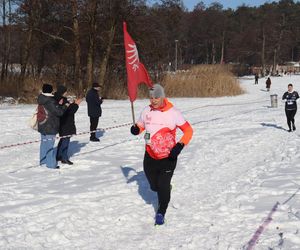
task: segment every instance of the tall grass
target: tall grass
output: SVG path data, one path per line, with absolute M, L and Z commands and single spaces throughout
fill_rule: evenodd
M 229 67 L 222 65 L 202 65 L 198 66 L 195 66 L 185 71 L 178 71 L 176 73 L 167 73 L 161 77 L 161 84 L 164 86 L 167 97 L 205 97 L 232 96 L 241 94 L 244 92 L 241 88 L 235 76 L 230 72 Z M 18 77 L 14 76 L 7 79 L 0 84 L 0 96 L 19 96 L 19 102 L 32 103 L 36 103 L 36 99 L 44 82 L 56 83 L 56 80 L 43 79 L 31 77 L 26 78 L 23 85 L 17 88 Z M 100 95 L 110 99 L 127 99 L 127 84 L 120 77 L 114 76 L 110 76 L 109 82 L 104 91 L 100 91 Z M 140 84 L 138 87 L 138 98 L 148 98 L 148 87 L 144 84 Z M 76 91 L 73 89 L 71 84 L 67 85 L 69 95 L 75 95 Z M 56 84 L 54 84 L 54 92 L 56 88 Z M 85 90 L 81 96 L 85 96 Z
M 198 66 L 195 66 L 185 71 L 181 71 L 166 73 L 161 80 L 161 84 L 164 86 L 167 97 L 208 97 L 231 96 L 238 95 L 244 93 L 234 75 L 227 66 L 221 65 L 202 65 Z M 109 88 L 106 92 L 106 97 L 114 99 L 127 99 L 127 88 L 126 84 L 121 85 L 114 79 L 110 84 Z M 149 91 L 145 84 L 138 85 L 138 98 L 149 98 Z
M 43 82 L 41 79 L 37 79 L 33 77 L 27 77 L 24 79 L 24 83 L 20 86 L 21 85 L 18 85 L 19 80 L 19 76 L 10 76 L 0 83 L 0 96 L 8 96 L 18 98 L 18 102 L 23 103 L 36 103 L 37 96 L 39 93 L 42 87 Z
M 166 95 L 172 97 L 208 97 L 231 96 L 238 95 L 244 92 L 241 88 L 237 80 L 234 75 L 230 72 L 229 68 L 223 65 L 202 65 L 198 66 L 193 66 L 190 70 L 184 71 L 179 71 L 174 74 L 168 74 L 163 78 L 162 83 L 165 89 Z

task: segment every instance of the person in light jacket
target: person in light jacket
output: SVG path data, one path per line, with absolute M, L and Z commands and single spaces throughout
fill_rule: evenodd
M 154 84 L 153 88 L 150 91 L 150 105 L 144 108 L 136 124 L 131 127 L 131 132 L 133 135 L 137 135 L 145 131 L 144 138 L 145 138 L 146 146 L 143 165 L 145 174 L 152 190 L 157 193 L 158 199 L 158 207 L 155 219 L 155 224 L 160 225 L 164 224 L 164 220 L 170 199 L 171 187 L 171 180 L 176 167 L 178 156 L 184 147 L 188 144 L 192 137 L 193 131 L 192 127 L 185 119 L 179 110 L 172 105 L 165 96 L 163 87 L 159 84 Z M 176 129 L 178 128 L 184 133 L 180 140 L 176 142 Z

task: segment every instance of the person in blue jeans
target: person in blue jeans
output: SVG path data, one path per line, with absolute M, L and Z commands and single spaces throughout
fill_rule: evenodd
M 65 86 L 61 85 L 57 87 L 57 91 L 54 93 L 54 97 L 56 101 L 58 101 L 63 100 L 61 105 L 64 106 L 65 104 L 69 104 L 62 117 L 61 115 L 60 119 L 59 136 L 61 137 L 59 142 L 58 145 L 56 159 L 62 163 L 63 164 L 73 165 L 73 161 L 70 161 L 68 153 L 70 141 L 70 137 L 75 134 L 76 134 L 75 117 L 74 117 L 79 107 L 80 102 L 81 104 L 81 99 L 74 100 L 76 101 L 74 102 L 69 102 L 67 98 L 66 99 L 67 89 Z
M 46 167 L 53 169 L 58 169 L 59 167 L 56 160 L 56 153 L 54 149 L 55 137 L 59 130 L 60 118 L 64 113 L 66 106 L 60 106 L 54 98 L 52 93 L 53 89 L 52 85 L 48 84 L 44 84 L 42 88 L 42 93 L 38 97 L 37 101 L 38 105 L 42 106 L 46 113 L 45 118 L 42 122 L 38 122 L 38 131 L 41 135 L 40 154 L 40 165 L 46 165 Z M 62 104 L 62 101 L 59 102 Z
M 56 155 L 54 148 L 55 139 L 56 135 L 51 135 L 41 134 L 41 138 L 40 155 L 40 165 L 45 165 L 49 168 L 60 168 L 57 166 Z

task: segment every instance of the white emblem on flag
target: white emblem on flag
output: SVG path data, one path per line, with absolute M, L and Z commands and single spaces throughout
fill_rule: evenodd
M 132 68 L 135 72 L 139 67 L 139 59 L 138 52 L 137 48 L 135 44 L 131 45 L 133 44 L 128 44 L 129 47 L 133 49 L 129 50 L 126 51 L 126 52 L 131 55 L 128 56 L 129 64 L 132 65 Z

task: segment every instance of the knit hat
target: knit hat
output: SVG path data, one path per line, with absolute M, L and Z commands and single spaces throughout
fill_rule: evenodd
M 67 90 L 67 88 L 65 86 L 61 85 L 60 84 L 57 88 L 56 94 L 57 92 L 57 94 L 62 96 Z
M 156 98 L 165 97 L 164 88 L 159 84 L 154 84 L 152 88 L 151 87 L 149 91 L 150 97 Z
M 100 87 L 99 83 L 95 82 L 92 84 L 93 89 L 94 88 L 97 87 Z
M 52 93 L 53 92 L 53 88 L 52 85 L 48 84 L 43 84 L 42 88 L 42 92 L 45 93 Z

